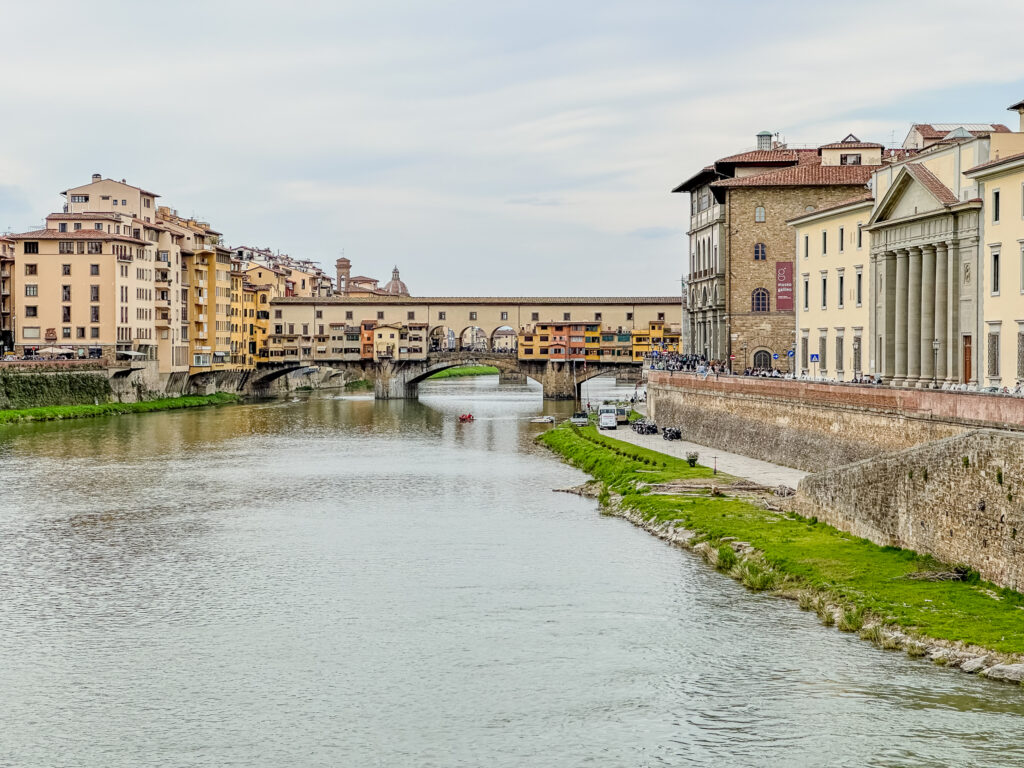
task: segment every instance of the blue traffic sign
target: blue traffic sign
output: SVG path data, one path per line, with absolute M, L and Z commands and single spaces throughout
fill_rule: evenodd
M 795 355 L 795 351 L 791 349 L 787 351 L 787 356 L 790 357 L 794 357 Z
M 773 353 L 772 358 L 777 360 L 778 358 L 779 360 L 779 356 L 777 353 Z
M 811 354 L 810 357 L 810 362 L 819 362 L 820 358 L 819 354 Z

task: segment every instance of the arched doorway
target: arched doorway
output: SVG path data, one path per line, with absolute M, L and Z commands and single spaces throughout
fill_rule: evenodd
M 766 350 L 759 350 L 754 353 L 753 362 L 753 367 L 756 369 L 768 369 L 772 367 L 772 360 L 770 352 Z
M 447 352 L 456 349 L 456 339 L 455 332 L 447 326 L 437 326 L 431 330 L 429 338 L 428 349 L 431 352 Z
M 515 330 L 506 324 L 498 328 L 492 333 L 490 341 L 490 348 L 494 353 L 503 354 L 514 355 L 517 349 L 517 335 Z
M 459 349 L 463 351 L 476 352 L 484 352 L 488 351 L 489 343 L 489 338 L 487 333 L 481 328 L 477 326 L 469 326 L 462 331 L 459 338 Z

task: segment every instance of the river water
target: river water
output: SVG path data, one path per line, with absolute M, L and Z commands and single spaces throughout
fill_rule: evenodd
M 227 766 L 1024 766 L 1024 691 L 932 667 L 828 629 L 787 601 L 750 593 L 689 555 L 617 519 L 600 516 L 593 501 L 551 491 L 585 479 L 533 443 L 532 414 L 565 411 L 565 404 L 543 403 L 537 385 L 499 385 L 496 376 L 423 385 L 419 402 L 385 402 L 321 393 L 288 401 L 4 428 L 0 436 L 0 766 Z M 592 400 L 614 385 L 592 381 Z M 473 424 L 456 423 L 464 410 L 478 416 Z

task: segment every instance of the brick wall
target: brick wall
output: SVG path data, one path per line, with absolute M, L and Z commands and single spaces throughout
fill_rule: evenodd
M 969 566 L 994 583 L 1020 590 L 1024 583 L 1024 434 L 1002 431 L 978 430 L 808 476 L 800 484 L 795 506 L 802 515 L 815 516 L 831 525 L 882 545 L 897 546 L 932 555 L 944 562 Z
M 811 471 L 819 471 L 979 428 L 1024 430 L 1024 399 L 978 394 L 830 384 L 733 376 L 703 379 L 694 374 L 650 372 L 648 388 L 651 416 L 661 425 L 680 425 L 689 439 L 705 445 Z
M 737 357 L 733 362 L 734 371 L 753 364 L 754 352 L 763 349 L 780 354 L 779 367 L 787 371 L 788 360 L 784 354 L 795 342 L 795 316 L 793 311 L 777 312 L 776 279 L 776 262 L 794 262 L 794 303 L 798 296 L 796 274 L 800 273 L 795 251 L 794 230 L 786 224 L 787 220 L 806 214 L 808 205 L 819 208 L 850 199 L 863 191 L 863 187 L 851 186 L 805 187 L 737 188 L 729 191 L 727 203 L 728 236 L 726 257 L 728 305 L 731 333 L 737 337 L 731 341 L 731 353 Z M 756 313 L 752 311 L 752 295 L 756 288 L 766 288 L 770 295 L 770 313 Z M 754 245 L 763 242 L 766 247 L 766 261 L 754 261 Z M 756 222 L 754 213 L 757 206 L 765 207 L 765 222 Z

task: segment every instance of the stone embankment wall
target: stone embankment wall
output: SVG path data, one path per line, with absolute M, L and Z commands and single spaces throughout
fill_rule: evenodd
M 660 425 L 682 426 L 686 438 L 701 444 L 815 472 L 962 433 L 979 427 L 1024 430 L 1024 399 L 977 394 L 816 383 L 734 376 L 717 378 L 659 371 L 649 373 L 648 394 L 651 417 Z
M 897 452 L 890 453 L 806 477 L 799 485 L 795 508 L 803 515 L 816 517 L 836 527 L 882 545 L 898 546 L 933 555 L 944 562 L 969 566 L 994 583 L 1020 590 L 1024 585 L 1024 434 L 1005 431 L 978 430 Z
M 20 409 L 37 407 L 104 403 L 111 399 L 112 389 L 104 371 L 44 372 L 6 372 L 0 373 L 0 409 Z

